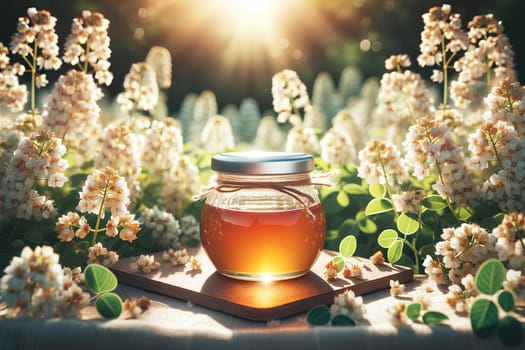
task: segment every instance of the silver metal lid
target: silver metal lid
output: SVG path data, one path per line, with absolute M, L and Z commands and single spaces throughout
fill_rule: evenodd
M 306 173 L 314 170 L 314 163 L 313 156 L 305 153 L 273 152 L 257 152 L 238 152 L 222 153 L 212 157 L 211 168 L 216 171 L 229 173 L 253 175 L 270 175 L 287 174 Z

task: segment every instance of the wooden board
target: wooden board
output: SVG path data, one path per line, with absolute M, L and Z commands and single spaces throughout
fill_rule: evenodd
M 117 265 L 112 268 L 121 283 L 126 284 L 204 306 L 250 320 L 263 321 L 281 318 L 306 311 L 316 305 L 323 304 L 328 305 L 333 303 L 334 296 L 348 289 L 353 290 L 358 296 L 389 287 L 389 282 L 392 278 L 405 284 L 413 278 L 413 272 L 410 268 L 394 265 L 374 265 L 368 259 L 352 257 L 364 264 L 362 279 L 354 278 L 350 279 L 340 278 L 328 281 L 323 276 L 324 266 L 337 253 L 330 251 L 322 251 L 311 272 L 301 277 L 289 280 L 268 282 L 241 281 L 226 277 L 218 273 L 202 248 L 187 249 L 190 255 L 196 255 L 202 263 L 202 271 L 197 273 L 188 271 L 181 266 L 175 267 L 168 263 L 161 263 L 161 268 L 149 274 L 130 272 L 130 263 L 134 258 L 120 259 Z M 162 262 L 162 252 L 155 254 L 156 261 Z

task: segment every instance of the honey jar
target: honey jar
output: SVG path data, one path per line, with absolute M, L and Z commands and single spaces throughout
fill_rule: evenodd
M 233 152 L 218 154 L 212 158 L 211 167 L 215 172 L 213 184 L 203 192 L 206 199 L 201 213 L 200 232 L 202 245 L 218 272 L 229 277 L 246 280 L 278 280 L 292 278 L 307 274 L 324 246 L 326 234 L 326 223 L 325 214 L 310 175 L 314 167 L 313 156 L 302 153 L 268 152 Z

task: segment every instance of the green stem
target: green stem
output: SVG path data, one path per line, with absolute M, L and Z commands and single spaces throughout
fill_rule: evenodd
M 101 203 L 97 217 L 97 219 L 94 231 L 93 238 L 91 244 L 92 246 L 96 244 L 96 241 L 98 233 L 103 230 L 99 230 L 101 218 L 102 213 L 104 209 L 105 201 L 110 182 L 109 180 L 106 180 L 105 188 L 104 189 Z
M 381 159 L 381 154 L 380 150 L 378 146 L 376 146 L 377 156 L 379 162 L 382 170 L 385 181 L 385 185 L 387 192 L 389 198 L 391 202 L 395 217 L 395 221 L 397 222 L 399 217 L 398 214 L 397 210 L 396 210 L 393 198 L 391 185 L 390 185 L 384 164 L 382 157 Z
M 36 82 L 37 62 L 38 48 L 37 44 L 37 40 L 35 40 L 34 43 L 34 51 L 32 63 L 30 66 L 31 70 L 31 109 L 32 123 L 33 127 L 36 127 Z
M 434 156 L 435 165 L 438 173 L 439 179 L 444 187 L 445 186 L 446 186 L 442 173 L 440 164 L 436 158 Z M 448 197 L 444 196 L 448 207 L 454 217 L 457 221 L 460 221 L 455 211 L 453 210 L 452 205 Z M 426 136 L 428 140 L 429 144 L 433 144 L 433 142 L 428 129 L 428 125 L 427 124 L 426 131 Z
M 84 73 L 87 73 L 88 69 L 88 56 L 90 49 L 89 44 L 86 43 L 85 56 L 85 60 L 84 64 L 83 69 L 82 69 Z
M 443 36 L 442 35 L 441 42 L 442 59 L 443 65 L 443 110 L 444 112 L 447 108 L 448 92 L 448 66 L 449 62 L 447 61 L 446 54 L 445 37 Z
M 406 238 L 406 234 L 404 239 L 403 237 L 403 241 L 413 252 L 415 260 L 415 269 L 414 273 L 418 274 L 419 272 L 419 256 L 417 251 L 414 245 L 412 245 Z
M 505 168 L 504 167 L 501 159 L 497 149 L 496 144 L 497 141 L 488 133 L 486 133 L 486 137 L 488 138 L 493 150 L 496 157 L 496 159 L 501 169 Z

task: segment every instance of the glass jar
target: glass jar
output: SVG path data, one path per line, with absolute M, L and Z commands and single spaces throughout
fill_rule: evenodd
M 276 280 L 292 278 L 307 274 L 324 246 L 326 234 L 326 222 L 324 210 L 320 203 L 317 191 L 311 183 L 310 174 L 314 167 L 313 156 L 302 153 L 268 152 L 235 152 L 219 154 L 213 157 L 211 167 L 216 173 L 214 184 L 208 190 L 200 221 L 200 232 L 202 245 L 218 272 L 232 278 L 248 280 Z

